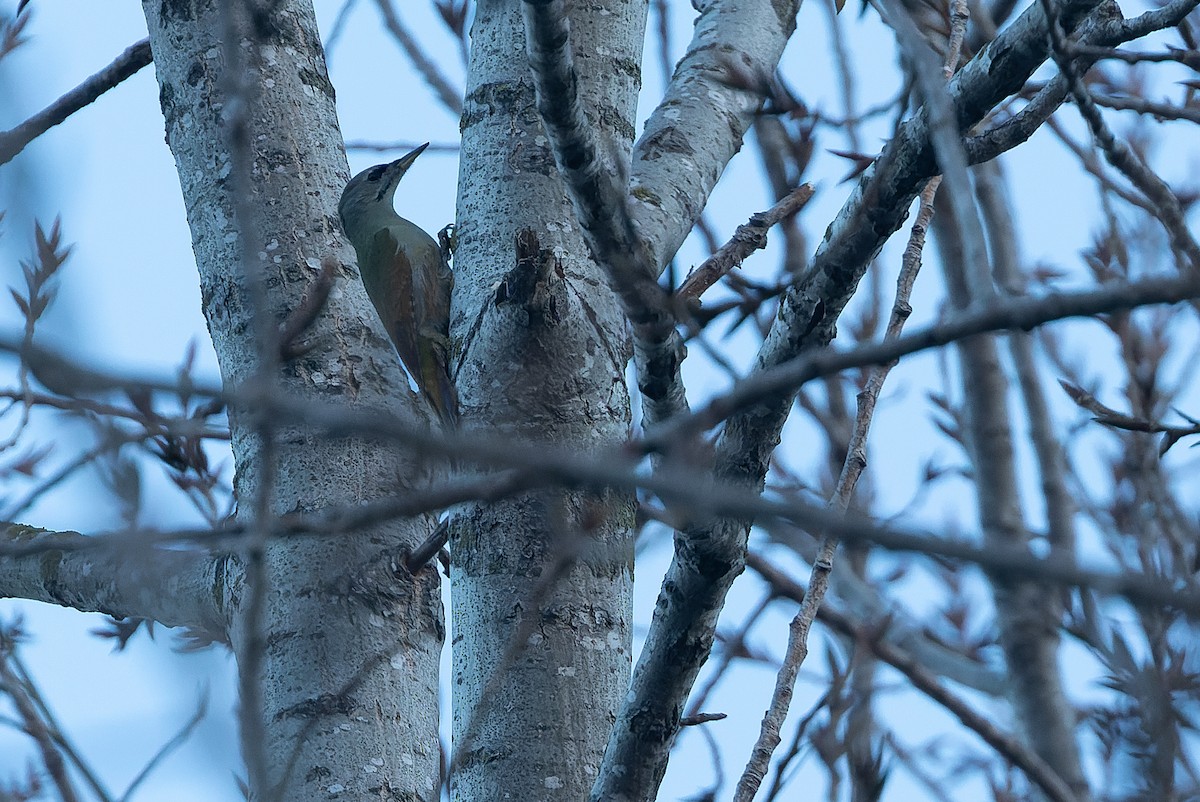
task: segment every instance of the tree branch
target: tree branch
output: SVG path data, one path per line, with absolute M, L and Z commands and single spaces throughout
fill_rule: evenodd
M 1184 277 L 1157 277 L 1080 292 L 1054 292 L 1037 298 L 1015 297 L 995 299 L 987 308 L 960 312 L 950 319 L 892 340 L 865 344 L 841 351 L 830 348 L 808 352 L 776 367 L 753 374 L 687 417 L 671 421 L 646 436 L 640 444 L 645 450 L 654 450 L 665 446 L 682 431 L 704 431 L 774 395 L 795 393 L 807 381 L 848 369 L 888 363 L 898 358 L 956 342 L 978 334 L 1008 330 L 1029 331 L 1051 322 L 1074 317 L 1088 317 L 1150 304 L 1183 302 L 1200 297 L 1200 278 Z
M 961 698 L 950 692 L 937 677 L 905 650 L 886 640 L 889 622 L 883 622 L 873 627 L 860 626 L 826 607 L 821 608 L 818 618 L 828 626 L 854 639 L 855 645 L 864 647 L 880 659 L 906 676 L 917 690 L 954 715 L 958 720 L 1020 769 L 1052 799 L 1058 802 L 1078 802 L 1059 776 L 1039 756 L 1013 735 L 1000 729 L 986 716 L 975 711 Z M 759 555 L 751 553 L 747 559 L 749 565 L 766 580 L 777 594 L 801 604 L 807 596 L 805 589 Z
M 453 87 L 441 72 L 436 63 L 429 59 L 416 40 L 400 20 L 390 0 L 375 0 L 388 30 L 396 40 L 415 68 L 448 111 L 457 117 L 461 117 L 463 110 L 462 91 Z
M 130 617 L 151 619 L 167 626 L 186 626 L 209 633 L 215 640 L 225 640 L 227 623 L 224 610 L 218 609 L 213 587 L 229 579 L 221 562 L 206 552 L 156 548 L 147 550 L 148 545 L 161 545 L 154 538 L 90 537 L 74 532 L 52 532 L 18 524 L 0 524 L 0 547 L 26 546 L 25 556 L 7 555 L 0 565 L 0 597 L 26 599 L 61 605 L 83 611 L 97 611 L 120 618 Z
M 746 802 L 753 800 L 768 769 L 770 759 L 780 741 L 780 732 L 787 715 L 797 677 L 808 654 L 808 635 L 825 597 L 839 541 L 835 536 L 825 534 L 813 561 L 808 588 L 800 609 L 791 623 L 784 663 L 778 674 L 770 705 L 763 718 L 758 739 L 735 792 L 735 801 Z M 848 509 L 859 479 L 867 464 L 866 442 L 879 395 L 895 361 L 873 368 L 865 386 L 858 394 L 854 427 L 834 493 L 829 500 L 830 508 L 844 513 Z M 899 337 L 912 310 L 910 298 L 920 268 L 926 233 L 934 211 L 934 200 L 941 178 L 935 176 L 922 191 L 919 214 L 912 228 L 897 281 L 897 290 L 885 334 L 887 340 Z
M 703 3 L 688 51 L 678 63 L 664 97 L 651 114 L 634 149 L 630 182 L 631 210 L 642 235 L 647 239 L 657 273 L 666 267 L 697 222 L 725 166 L 741 147 L 742 139 L 760 108 L 787 41 L 795 29 L 799 2 L 754 0 L 733 5 L 721 2 Z
M 1033 750 L 1045 759 L 1081 801 L 1091 798 L 1080 764 L 1073 712 L 1066 698 L 1058 665 L 1059 630 L 1062 614 L 1061 595 L 1038 581 L 1010 573 L 990 575 L 998 640 L 1005 659 L 1009 700 L 1021 733 Z M 955 344 L 963 389 L 961 434 L 975 485 L 974 504 L 985 546 L 1025 548 L 1033 536 L 1026 525 L 1018 487 L 1015 438 L 1008 400 L 1012 386 L 1001 363 L 996 337 L 974 337 Z M 952 219 L 958 208 L 946 205 L 935 219 L 936 241 L 949 298 L 959 312 L 995 296 L 990 272 L 984 273 L 985 288 L 980 288 L 977 273 L 965 264 L 965 246 Z M 1071 560 L 1069 551 L 1062 558 Z
M 563 0 L 524 0 L 522 8 L 526 26 L 526 41 L 537 94 L 538 108 L 560 171 L 573 202 L 578 219 L 594 258 L 606 271 L 610 285 L 617 294 L 634 331 L 635 361 L 646 423 L 652 424 L 688 409 L 679 369 L 685 353 L 665 291 L 657 284 L 655 267 L 646 244 L 633 225 L 623 184 L 614 177 L 623 171 L 604 158 L 577 92 L 578 82 L 571 53 L 569 17 Z
M 967 138 L 964 145 L 970 162 L 976 164 L 990 160 L 1025 141 L 1055 112 L 1065 99 L 1069 91 L 1068 80 L 1060 73 L 1047 82 L 1024 108 L 1014 116 L 979 134 Z M 1088 20 L 1081 28 L 1073 46 L 1081 49 L 1074 63 L 1080 74 L 1086 72 L 1096 60 L 1092 47 L 1112 47 L 1155 31 L 1179 24 L 1198 4 L 1198 0 L 1173 0 L 1160 8 L 1127 21 L 1118 14 Z
M 1089 92 L 1080 79 L 1082 73 L 1071 59 L 1065 35 L 1054 20 L 1049 29 L 1053 58 L 1067 82 L 1070 93 L 1098 145 L 1111 165 L 1125 175 L 1145 196 L 1154 205 L 1155 215 L 1165 229 L 1176 252 L 1186 258 L 1185 265 L 1195 272 L 1200 272 L 1200 246 L 1190 233 L 1182 206 L 1168 185 L 1156 174 L 1123 142 L 1117 139 L 1108 127 Z M 1052 0 L 1040 0 L 1048 15 L 1055 13 Z
M 629 447 L 644 454 L 667 448 L 680 431 L 703 431 L 774 394 L 792 393 L 812 379 L 849 369 L 880 364 L 979 334 L 1008 330 L 1029 331 L 1051 322 L 1074 317 L 1087 317 L 1154 304 L 1175 303 L 1200 297 L 1200 278 L 1183 277 L 1157 277 L 1085 291 L 1049 293 L 1039 298 L 1000 298 L 986 309 L 961 313 L 953 318 L 889 341 L 870 343 L 841 351 L 830 349 L 810 352 L 788 363 L 751 375 L 698 411 L 670 422 Z M 396 420 L 394 416 L 305 399 L 267 397 L 253 389 L 188 382 L 186 389 L 191 395 L 222 399 L 232 408 L 262 408 L 291 422 L 325 427 L 330 434 L 377 435 L 395 439 L 426 454 L 458 459 L 471 458 L 510 468 L 514 462 L 505 458 L 508 439 L 493 449 L 484 438 L 432 433 Z M 33 363 L 33 375 L 45 384 L 84 391 L 119 389 L 180 392 L 179 381 L 115 373 L 81 365 L 35 342 L 27 345 L 19 338 L 0 334 L 0 351 L 22 354 Z
M 10 655 L 6 653 L 12 644 L 0 643 L 0 689 L 11 701 L 21 720 L 22 728 L 31 738 L 37 746 L 45 769 L 58 793 L 58 798 L 64 802 L 77 802 L 80 798 L 74 787 L 65 762 L 52 733 L 37 708 L 28 688 L 9 666 Z
M 106 67 L 61 97 L 45 109 L 14 128 L 0 134 L 0 165 L 5 164 L 18 154 L 34 139 L 52 127 L 61 123 L 74 113 L 97 99 L 104 93 L 113 88 L 149 64 L 152 58 L 149 40 L 143 39 L 127 49 Z
M 733 581 L 742 572 L 750 518 L 704 519 L 696 515 L 693 524 L 677 534 L 675 555 L 666 575 L 644 647 L 633 674 L 630 692 L 618 718 L 591 799 L 652 799 L 661 781 L 684 703 L 710 650 L 718 616 Z M 864 175 L 826 234 L 808 272 L 786 293 L 776 320 L 755 362 L 757 371 L 783 364 L 816 345 L 830 342 L 837 319 L 871 261 L 902 222 L 917 191 L 935 171 L 928 110 L 923 109 L 906 123 Z M 956 74 L 949 86 L 960 131 L 978 123 L 997 103 L 1020 88 L 1047 57 L 1047 20 L 1040 6 L 1033 5 Z M 791 392 L 767 398 L 730 418 L 716 444 L 715 475 L 720 484 L 730 484 L 755 494 L 762 490 L 769 461 L 791 406 Z M 1099 0 L 1064 0 L 1059 14 L 1067 30 L 1073 30 L 1096 6 Z M 757 21 L 756 51 L 774 55 L 774 35 L 782 32 L 779 17 Z M 672 231 L 677 222 L 640 220 L 643 230 Z M 705 97 L 705 112 L 728 126 L 728 118 L 714 112 L 715 101 Z M 701 185 L 683 197 L 701 202 L 708 196 Z M 639 184 L 636 159 L 633 195 L 656 188 Z M 751 21 L 754 7 L 738 6 L 736 14 Z M 674 208 L 676 218 L 693 220 L 696 213 Z M 652 141 L 653 117 L 638 150 Z M 706 14 L 697 21 L 697 40 L 706 26 Z M 669 114 L 686 117 L 687 108 L 672 107 Z M 720 148 L 729 135 L 711 133 Z
M 676 303 L 686 305 L 696 304 L 705 292 L 730 271 L 739 266 L 755 251 L 766 247 L 768 231 L 775 225 L 800 211 L 814 195 L 815 187 L 810 183 L 805 183 L 794 189 L 768 210 L 753 214 L 747 223 L 740 225 L 729 240 L 701 264 L 690 272 L 675 293 Z

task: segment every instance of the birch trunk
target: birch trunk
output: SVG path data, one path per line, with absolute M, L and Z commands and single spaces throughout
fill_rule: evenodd
M 539 120 L 528 64 L 519 2 L 484 0 L 476 5 L 463 128 L 452 332 L 459 355 L 458 382 L 466 430 L 542 440 L 594 453 L 625 440 L 631 415 L 625 372 L 631 349 L 622 312 L 600 269 L 589 257 Z M 452 528 L 452 598 L 454 629 L 454 799 L 570 800 L 587 798 L 618 708 L 627 688 L 630 667 L 633 497 L 626 493 L 555 490 L 530 493 L 497 504 L 468 504 L 457 511 Z M 629 164 L 646 10 L 645 0 L 575 3 L 571 15 L 576 61 L 589 117 L 610 145 L 614 162 Z
M 188 212 L 206 315 L 226 388 L 261 387 L 263 379 L 285 396 L 402 415 L 406 383 L 357 277 L 352 253 L 336 223 L 336 202 L 349 174 L 312 6 L 304 0 L 280 3 L 242 26 L 235 48 L 225 48 L 230 29 L 220 2 L 145 2 L 168 143 L 175 157 Z M 265 540 L 261 616 L 249 615 L 254 591 L 241 554 L 228 557 L 213 589 L 229 620 L 231 641 L 243 675 L 242 730 L 261 733 L 261 743 L 244 736 L 253 799 L 305 800 L 438 799 L 437 669 L 443 631 L 438 574 L 429 568 L 412 577 L 397 567 L 399 551 L 427 535 L 429 521 L 386 521 L 363 532 Z M 267 492 L 266 519 L 370 501 L 423 481 L 396 446 L 354 438 L 334 438 L 302 421 L 281 421 L 244 407 L 231 414 L 239 517 L 249 521 L 255 500 Z M 311 348 L 295 359 L 278 361 L 255 336 L 255 301 L 274 328 L 295 308 L 327 255 L 341 263 L 332 298 L 305 336 Z M 247 686 L 261 688 L 261 723 L 245 699 Z M 238 147 L 245 149 L 246 174 L 236 171 Z M 239 81 L 244 89 L 232 98 L 226 88 Z M 229 126 L 235 119 L 245 120 L 243 135 Z M 240 54 L 243 65 L 229 65 L 229 53 Z M 255 663 L 262 666 L 257 676 L 244 676 Z

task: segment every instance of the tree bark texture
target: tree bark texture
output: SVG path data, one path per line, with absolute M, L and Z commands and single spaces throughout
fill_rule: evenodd
M 193 239 L 205 313 L 227 388 L 270 384 L 269 392 L 403 415 L 407 382 L 359 282 L 352 254 L 336 222 L 336 202 L 349 176 L 312 6 L 304 0 L 280 3 L 241 22 L 237 45 L 243 65 L 228 65 L 229 24 L 220 3 L 208 0 L 146 1 L 145 6 L 169 145 L 175 157 Z M 254 798 L 297 800 L 438 799 L 439 759 L 437 714 L 438 660 L 444 631 L 437 572 L 428 568 L 411 577 L 400 567 L 402 550 L 427 536 L 429 520 L 389 521 L 365 530 L 329 537 L 273 538 L 265 541 L 261 616 L 246 614 L 252 592 L 245 562 L 236 554 L 225 559 L 213 588 L 231 623 L 229 635 L 240 665 L 259 664 L 263 743 L 244 745 L 264 755 L 264 777 L 250 770 Z M 296 515 L 388 496 L 426 480 L 396 446 L 357 438 L 328 437 L 297 420 L 271 421 L 245 407 L 230 411 L 240 519 L 247 519 L 253 500 L 268 492 L 262 527 L 281 514 Z M 323 312 L 304 336 L 310 348 L 298 357 L 280 361 L 256 342 L 255 302 L 275 328 L 295 309 L 326 255 L 339 261 L 338 282 Z M 237 148 L 244 148 L 246 174 L 235 170 Z M 243 131 L 230 131 L 229 120 L 243 119 Z
M 464 429 L 556 443 L 594 454 L 624 441 L 631 428 L 626 372 L 630 354 L 629 333 L 618 301 L 585 245 L 536 110 L 519 2 L 484 0 L 476 5 L 465 108 L 457 212 L 456 283 L 451 324 Z M 454 671 L 454 799 L 584 799 L 597 773 L 607 736 L 627 687 L 630 668 L 633 496 L 625 492 L 535 491 L 502 502 L 465 504 L 455 511 L 451 528 Z M 646 12 L 645 0 L 574 3 L 570 10 L 580 95 L 615 164 L 629 164 Z

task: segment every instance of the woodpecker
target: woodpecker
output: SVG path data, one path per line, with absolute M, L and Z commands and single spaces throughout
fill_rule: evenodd
M 448 371 L 450 343 L 448 334 L 453 277 L 441 248 L 425 231 L 397 214 L 393 207 L 397 186 L 413 162 L 429 146 L 427 142 L 394 162 L 373 166 L 352 178 L 342 193 L 338 209 L 341 224 L 356 252 L 360 274 L 368 294 L 405 367 L 443 423 L 452 426 L 457 423 L 457 396 Z

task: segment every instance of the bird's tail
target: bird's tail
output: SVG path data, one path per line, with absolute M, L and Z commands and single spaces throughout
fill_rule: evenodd
M 449 428 L 457 428 L 459 419 L 458 412 L 458 399 L 456 389 L 447 372 L 443 370 L 438 370 L 430 382 L 426 382 L 425 387 L 427 397 L 437 413 L 443 425 Z

